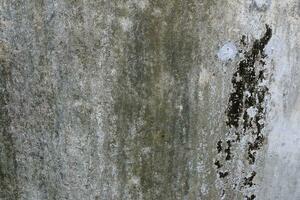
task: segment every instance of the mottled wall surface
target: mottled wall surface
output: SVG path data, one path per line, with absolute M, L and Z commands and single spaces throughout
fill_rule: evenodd
M 300 2 L 296 0 L 275 1 L 267 0 L 0 0 L 0 194 L 0 200 L 77 200 L 152 199 L 156 200 L 197 199 L 300 200 L 300 47 Z

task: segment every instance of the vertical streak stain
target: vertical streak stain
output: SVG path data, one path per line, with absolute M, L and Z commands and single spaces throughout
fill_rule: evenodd
M 1 51 L 0 60 L 0 127 L 1 129 L 0 136 L 0 190 L 0 199 L 18 199 L 17 182 L 17 171 L 16 150 L 13 137 L 10 131 L 10 126 L 11 120 L 9 116 L 9 101 L 10 97 L 8 88 L 11 77 L 11 72 L 12 64 L 9 60 L 9 53 L 7 47 L 2 41 L 0 44 L 0 53 Z
M 124 54 L 119 57 L 118 79 L 114 91 L 114 106 L 117 117 L 117 131 L 116 142 L 118 146 L 118 165 L 120 173 L 119 177 L 122 187 L 122 195 L 129 193 L 129 197 L 135 199 L 141 196 L 145 199 L 181 199 L 188 194 L 189 189 L 188 146 L 190 136 L 189 101 L 188 74 L 193 64 L 193 55 L 198 39 L 195 33 L 195 20 L 188 17 L 195 15 L 193 1 L 177 1 L 153 1 L 149 7 L 141 12 L 137 10 L 135 15 L 128 19 L 132 21 L 132 34 L 126 33 L 127 41 L 123 47 Z M 136 180 L 140 181 L 140 186 L 132 184 Z M 154 15 L 154 10 L 160 13 L 159 17 Z

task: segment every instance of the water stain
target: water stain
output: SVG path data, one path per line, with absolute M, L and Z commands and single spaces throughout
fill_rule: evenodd
M 190 172 L 187 159 L 190 152 L 188 145 L 192 134 L 190 129 L 191 125 L 190 117 L 189 82 L 188 75 L 193 64 L 194 56 L 199 39 L 196 33 L 196 20 L 188 17 L 196 15 L 194 0 L 187 1 L 177 0 L 175 1 L 153 1 L 143 10 L 139 9 L 135 10 L 134 15 L 130 17 L 132 32 L 126 33 L 122 30 L 115 30 L 123 33 L 124 37 L 118 39 L 123 42 L 121 46 L 116 46 L 117 49 L 122 49 L 118 59 L 117 78 L 113 91 L 114 105 L 114 113 L 117 117 L 116 123 L 117 129 L 115 139 L 118 154 L 117 163 L 122 193 L 129 192 L 133 200 L 142 194 L 144 199 L 174 199 L 181 198 L 188 193 Z M 141 183 L 135 188 L 127 185 L 132 176 L 139 177 Z M 160 16 L 153 16 L 153 10 L 161 10 Z M 146 156 L 142 155 L 144 149 L 151 149 Z M 137 129 L 134 133 L 132 128 Z
M 11 132 L 10 131 L 11 118 L 9 116 L 9 110 L 8 110 L 10 102 L 9 85 L 12 77 L 11 70 L 13 67 L 13 63 L 10 61 L 11 57 L 9 49 L 4 42 L 0 42 L 0 89 L 0 128 L 1 126 L 0 139 L 1 148 L 0 155 L 0 189 L 1 191 L 0 198 L 7 199 L 18 199 L 17 182 L 17 171 L 16 150 L 15 143 Z

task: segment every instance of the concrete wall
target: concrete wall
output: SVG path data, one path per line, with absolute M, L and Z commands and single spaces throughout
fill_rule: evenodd
M 295 200 L 300 199 L 300 81 L 300 2 L 296 0 L 275 1 L 267 0 L 0 0 L 0 200 L 69 200 L 152 199 L 156 200 L 197 199 Z

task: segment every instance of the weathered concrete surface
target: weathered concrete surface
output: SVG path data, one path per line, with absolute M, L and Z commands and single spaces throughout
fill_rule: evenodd
M 300 65 L 300 3 L 296 0 L 274 1 L 266 0 L 90 0 L 0 0 L 0 107 L 0 199 L 8 200 L 23 199 L 30 200 L 61 199 L 159 199 L 163 200 L 186 199 L 300 199 L 300 135 L 299 81 Z

